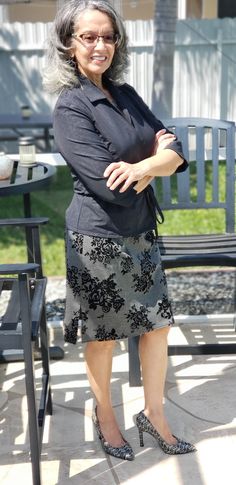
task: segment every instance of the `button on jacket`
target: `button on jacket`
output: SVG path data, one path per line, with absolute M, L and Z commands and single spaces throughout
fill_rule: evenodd
M 124 193 L 119 193 L 119 187 L 112 192 L 106 185 L 106 180 L 103 174 L 107 166 L 112 162 L 125 161 L 129 163 L 136 163 L 152 155 L 155 139 L 155 133 L 163 128 L 163 124 L 155 117 L 133 88 L 127 84 L 117 86 L 107 80 L 106 84 L 114 100 L 114 104 L 109 101 L 103 92 L 84 76 L 79 76 L 80 85 L 75 87 L 63 90 L 58 99 L 54 111 L 54 134 L 57 148 L 66 161 L 71 170 L 74 187 L 74 193 L 71 203 L 66 212 L 66 223 L 67 229 L 83 234 L 105 237 L 132 236 L 154 229 L 156 225 L 153 190 L 151 185 L 138 195 L 132 186 Z M 184 171 L 188 165 L 184 158 L 180 141 L 176 140 L 168 146 L 183 158 L 183 164 L 178 167 L 177 171 Z

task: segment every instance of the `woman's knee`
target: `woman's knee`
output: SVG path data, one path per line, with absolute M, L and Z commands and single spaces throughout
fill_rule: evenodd
M 161 338 L 167 338 L 170 330 L 170 325 L 160 328 L 157 328 L 150 332 L 148 332 L 142 335 L 142 338 L 146 339 Z
M 111 340 L 106 340 L 108 341 L 94 341 L 88 342 L 86 347 L 87 349 L 88 350 L 102 352 L 108 352 L 112 351 L 115 345 L 115 341 Z

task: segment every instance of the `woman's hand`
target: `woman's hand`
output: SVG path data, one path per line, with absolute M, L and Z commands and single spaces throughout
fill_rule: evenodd
M 112 191 L 122 184 L 123 184 L 118 192 L 122 193 L 125 192 L 130 186 L 132 183 L 137 182 L 134 186 L 134 189 L 139 193 L 144 190 L 153 178 L 153 176 L 147 175 L 145 169 L 145 160 L 134 164 L 130 164 L 123 161 L 111 163 L 106 169 L 103 175 L 108 178 L 107 185 Z M 168 147 L 169 144 L 176 139 L 175 135 L 170 133 L 166 133 L 166 129 L 162 129 L 157 132 L 155 136 L 155 142 L 152 156 L 159 154 L 163 150 Z
M 174 134 L 170 133 L 166 133 L 166 129 L 162 129 L 158 131 L 155 136 L 155 143 L 154 147 L 153 154 L 154 155 L 158 153 L 162 150 L 168 147 L 168 145 L 176 139 L 176 137 Z
M 153 151 L 152 155 L 156 154 L 167 147 L 170 143 L 176 139 L 176 137 L 174 134 L 166 133 L 166 129 L 162 129 L 157 132 L 155 136 L 155 142 Z M 137 193 L 141 193 L 151 182 L 154 178 L 155 177 L 147 175 L 142 179 L 140 180 L 135 184 L 134 189 L 135 189 Z
M 106 169 L 104 173 L 104 177 L 108 177 L 107 183 L 107 187 L 108 187 L 112 190 L 116 189 L 119 185 L 123 184 L 119 191 L 121 193 L 125 192 L 133 182 L 140 180 L 144 177 L 144 173 L 142 167 L 142 163 L 130 164 L 121 160 L 120 162 L 115 162 L 110 164 Z
M 151 182 L 154 178 L 153 176 L 146 175 L 134 185 L 134 189 L 137 193 L 138 194 L 142 192 Z

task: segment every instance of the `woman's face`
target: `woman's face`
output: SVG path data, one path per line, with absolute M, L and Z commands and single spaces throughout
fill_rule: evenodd
M 108 15 L 97 10 L 86 10 L 79 16 L 77 28 L 75 26 L 74 38 L 72 44 L 72 54 L 75 56 L 80 72 L 97 84 L 101 84 L 102 75 L 111 65 L 115 50 L 115 43 L 113 38 L 114 32 L 114 28 L 111 20 Z M 101 37 L 96 39 L 96 35 L 105 36 L 105 39 Z

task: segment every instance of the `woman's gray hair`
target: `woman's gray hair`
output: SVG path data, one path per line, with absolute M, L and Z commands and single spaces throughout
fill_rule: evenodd
M 79 21 L 79 15 L 85 10 L 91 9 L 98 10 L 108 15 L 112 22 L 114 28 L 114 32 L 118 34 L 119 38 L 111 65 L 105 74 L 110 79 L 118 84 L 123 83 L 123 76 L 128 66 L 128 54 L 127 37 L 123 22 L 121 18 L 107 0 L 70 0 L 63 5 L 56 15 L 48 42 L 43 84 L 48 91 L 52 93 L 59 93 L 63 88 L 75 86 L 79 84 L 78 73 L 76 64 L 71 60 L 71 49 L 72 35 Z

